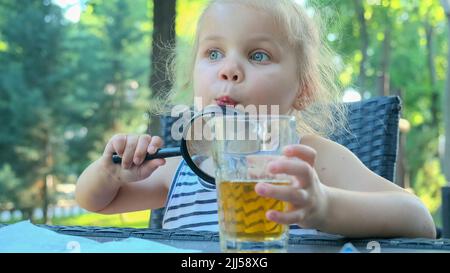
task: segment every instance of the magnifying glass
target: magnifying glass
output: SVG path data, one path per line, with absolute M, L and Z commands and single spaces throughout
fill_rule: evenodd
M 211 132 L 208 128 L 208 122 L 214 117 L 226 115 L 237 115 L 241 114 L 238 110 L 232 107 L 213 105 L 209 105 L 204 108 L 204 110 L 193 116 L 190 120 L 184 127 L 183 134 L 180 147 L 158 149 L 155 154 L 147 154 L 144 160 L 150 160 L 160 158 L 164 158 L 182 156 L 185 161 L 195 174 L 205 181 L 211 184 L 215 185 L 214 172 L 214 168 L 212 165 L 212 139 Z M 122 158 L 118 155 L 115 152 L 112 157 L 112 162 L 118 164 L 122 162 Z

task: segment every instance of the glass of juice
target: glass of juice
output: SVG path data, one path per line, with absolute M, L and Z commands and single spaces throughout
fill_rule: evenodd
M 265 213 L 269 210 L 287 211 L 287 202 L 259 196 L 255 191 L 256 184 L 262 182 L 268 183 L 278 186 L 289 186 L 292 178 L 284 174 L 272 174 L 267 169 L 267 164 L 271 161 L 281 157 L 283 148 L 287 145 L 300 143 L 296 128 L 296 120 L 294 116 L 284 115 L 233 115 L 229 116 L 215 117 L 214 122 L 213 159 L 215 167 L 215 178 L 217 193 L 221 251 L 226 252 L 287 252 L 288 226 L 268 220 Z

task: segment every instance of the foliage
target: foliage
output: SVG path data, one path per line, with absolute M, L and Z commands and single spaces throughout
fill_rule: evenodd
M 35 197 L 29 193 L 40 188 L 42 184 L 35 187 L 38 182 L 43 180 L 45 175 L 52 171 L 50 161 L 54 160 L 51 150 L 58 149 L 59 144 L 54 137 L 62 117 L 60 105 L 65 94 L 63 79 L 66 72 L 61 65 L 62 46 L 61 41 L 63 39 L 65 26 L 61 25 L 62 16 L 60 10 L 49 3 L 20 1 L 7 1 L 3 7 L 9 8 L 2 22 L 2 31 L 1 40 L 6 44 L 8 49 L 0 52 L 0 59 L 2 63 L 0 70 L 0 113 L 3 129 L 0 134 L 0 160 L 3 164 L 7 162 L 24 189 L 29 189 L 28 194 Z M 37 199 L 20 202 L 17 198 L 15 206 L 21 209 L 30 209 L 34 203 L 38 204 L 43 201 L 38 194 Z
M 440 165 L 438 160 L 434 160 L 425 163 L 423 168 L 421 168 L 418 172 L 415 185 L 416 187 L 416 193 L 420 196 L 422 200 L 430 211 L 437 211 L 440 205 L 441 197 L 441 187 L 446 184 L 445 178 L 442 174 L 440 169 Z
M 385 71 L 388 75 L 388 94 L 401 96 L 403 103 L 402 116 L 411 123 L 411 129 L 407 136 L 406 151 L 407 167 L 407 176 L 411 178 L 411 184 L 416 194 L 423 199 L 432 213 L 436 212 L 440 202 L 437 190 L 443 183 L 438 152 L 438 137 L 443 134 L 442 106 L 447 65 L 446 61 L 447 47 L 446 18 L 438 0 L 420 1 L 382 0 L 344 1 L 314 0 L 309 2 L 320 9 L 328 20 L 328 26 L 325 36 L 342 59 L 341 82 L 346 88 L 354 88 L 360 91 L 364 98 L 379 95 L 382 87 L 380 79 Z M 361 20 L 357 18 L 356 5 L 359 1 L 362 5 L 368 35 L 367 60 L 365 73 L 366 79 L 362 87 L 358 80 L 361 75 L 360 66 L 363 54 L 363 39 L 361 28 Z M 387 65 L 383 66 L 383 60 Z
M 0 210 L 12 209 L 12 206 L 8 206 L 9 203 L 14 203 L 17 199 L 17 194 L 20 189 L 20 180 L 16 176 L 12 170 L 11 165 L 7 164 L 0 169 L 0 192 L 6 193 L 1 195 L 0 196 L 0 204 L 3 204 L 3 207 L 0 207 Z
M 147 27 L 150 19 L 147 11 L 151 3 L 147 0 L 109 1 L 98 0 L 88 2 L 79 23 L 71 23 L 62 16 L 65 10 L 49 1 L 3 1 L 0 5 L 0 62 L 0 123 L 2 127 L 0 134 L 0 168 L 10 165 L 11 169 L 7 174 L 20 184 L 20 198 L 14 198 L 5 191 L 0 191 L 1 203 L 12 202 L 16 209 L 29 210 L 46 204 L 44 198 L 51 202 L 51 197 L 45 197 L 43 190 L 50 177 L 60 183 L 72 181 L 92 160 L 100 155 L 107 139 L 117 132 L 144 132 L 147 126 L 147 118 L 144 114 L 148 101 L 147 75 L 149 68 L 149 52 L 151 28 Z M 0 184 L 9 184 L 7 176 Z

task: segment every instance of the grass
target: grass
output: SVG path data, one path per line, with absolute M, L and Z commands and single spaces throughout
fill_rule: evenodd
M 56 218 L 51 219 L 50 225 L 77 226 L 91 226 L 114 227 L 120 227 L 143 228 L 147 228 L 149 223 L 150 210 L 145 210 L 147 211 L 142 211 L 127 213 L 108 215 L 99 214 L 93 213 L 88 213 L 77 216 Z M 14 219 L 10 221 L 2 223 L 8 224 L 12 224 L 21 220 Z M 37 221 L 33 221 L 33 223 L 40 224 L 41 223 L 38 219 Z
M 89 213 L 78 216 L 52 219 L 52 225 L 83 226 L 93 226 L 116 227 L 125 227 L 140 228 L 144 228 L 148 227 L 150 212 L 149 210 L 145 211 L 141 211 L 128 213 L 109 215 L 105 215 L 93 213 Z

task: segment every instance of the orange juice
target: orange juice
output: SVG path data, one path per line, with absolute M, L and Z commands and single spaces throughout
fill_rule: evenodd
M 260 196 L 255 191 L 255 185 L 259 182 L 251 181 L 223 181 L 219 183 L 218 197 L 220 224 L 221 222 L 221 229 L 228 238 L 235 238 L 238 240 L 258 241 L 277 240 L 285 233 L 287 226 L 271 221 L 266 218 L 266 212 L 270 210 L 285 211 L 287 206 L 286 202 L 270 198 Z M 267 184 L 284 185 L 290 185 L 289 181 L 268 181 Z

